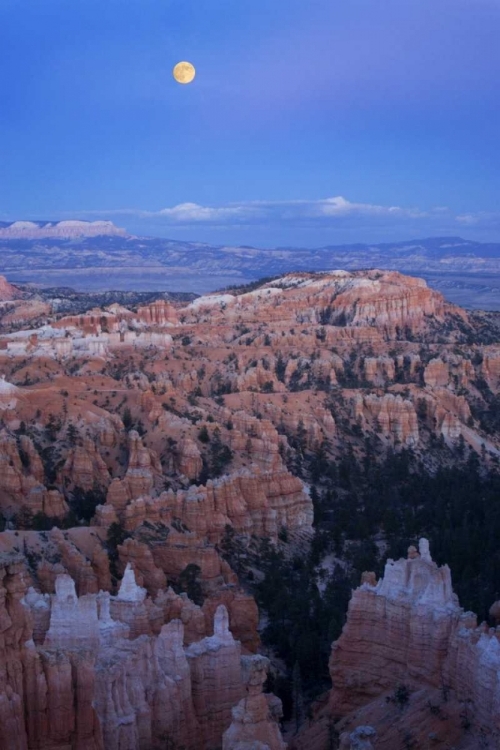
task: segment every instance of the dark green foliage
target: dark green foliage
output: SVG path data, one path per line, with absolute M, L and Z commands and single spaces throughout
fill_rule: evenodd
M 132 429 L 133 425 L 133 421 L 131 413 L 129 407 L 126 407 L 123 412 L 122 419 L 124 426 L 125 430 L 128 431 Z
M 198 434 L 198 439 L 203 443 L 209 443 L 210 441 L 210 436 L 207 429 L 206 425 L 203 425 L 200 430 Z
M 228 291 L 234 291 L 236 295 L 248 293 L 257 289 L 264 285 L 273 281 L 281 277 L 277 276 L 269 276 L 267 277 L 262 277 L 255 281 L 250 282 L 246 284 L 236 285 L 230 285 L 216 291 L 222 292 Z
M 142 420 L 138 420 L 135 426 L 135 429 L 142 438 L 147 432 L 142 421 Z
M 351 590 L 351 584 L 345 573 L 337 566 L 327 582 L 323 594 L 319 591 L 310 558 L 296 557 L 289 561 L 265 539 L 260 545 L 259 566 L 265 574 L 264 580 L 255 586 L 258 604 L 267 612 L 269 620 L 263 634 L 264 642 L 273 646 L 279 656 L 284 660 L 289 672 L 289 680 L 296 662 L 301 673 L 304 691 L 314 692 L 328 685 L 328 659 L 332 640 L 338 637 L 343 625 Z
M 499 434 L 500 430 L 500 394 L 493 395 L 487 388 L 483 393 L 484 402 L 478 399 L 470 402 L 472 416 L 479 421 L 481 429 L 489 435 Z
M 29 454 L 19 445 L 18 447 L 18 451 L 21 462 L 22 465 L 24 469 L 28 470 L 30 469 L 31 461 Z
M 76 443 L 78 436 L 78 431 L 76 427 L 73 423 L 68 424 L 67 434 L 68 440 L 70 444 L 70 445 L 74 446 Z
M 220 476 L 231 461 L 233 456 L 231 449 L 221 441 L 221 434 L 219 428 L 216 428 L 213 433 L 209 448 L 208 459 L 205 466 L 206 470 L 208 473 L 208 478 L 212 478 Z
M 318 311 L 319 321 L 322 326 L 326 325 L 331 324 L 335 317 L 334 311 L 331 305 L 330 305 Z
M 44 531 L 51 530 L 55 526 L 54 519 L 47 516 L 41 511 L 33 516 L 32 523 L 31 525 L 34 530 L 39 531 Z
M 280 352 L 278 355 L 275 366 L 275 372 L 277 379 L 281 382 L 285 382 L 285 374 L 287 363 Z
M 192 563 L 187 565 L 180 575 L 177 583 L 174 587 L 176 593 L 180 593 L 184 592 L 188 595 L 189 599 L 199 606 L 203 606 L 204 598 L 201 583 L 200 581 L 201 569 L 198 565 Z
M 248 562 L 246 546 L 238 536 L 232 526 L 226 525 L 220 546 L 220 550 L 225 560 L 227 560 L 232 568 L 237 574 L 239 578 L 248 577 L 247 561 Z
M 286 527 L 282 526 L 278 534 L 278 536 L 279 540 L 285 543 L 288 542 L 288 531 Z
M 420 420 L 425 421 L 427 418 L 428 411 L 427 406 L 427 402 L 425 398 L 419 398 L 417 402 L 416 410 L 417 416 Z
M 18 512 L 13 518 L 12 520 L 16 529 L 20 529 L 27 530 L 32 528 L 33 522 L 33 514 L 31 510 L 26 507 L 22 507 Z
M 98 505 L 103 505 L 106 499 L 105 494 L 102 488 L 96 487 L 94 489 L 85 491 L 80 487 L 75 487 L 73 491 L 73 495 L 70 501 L 70 506 L 77 518 L 88 522 L 93 518 L 96 509 Z
M 45 427 L 47 438 L 50 442 L 54 442 L 56 440 L 58 433 L 62 426 L 60 421 L 52 414 L 49 414 L 49 421 Z
M 398 706 L 402 708 L 408 704 L 410 697 L 410 691 L 407 685 L 401 684 L 395 688 L 393 696 L 388 700 L 393 700 Z
M 359 585 L 361 573 L 368 569 L 381 576 L 386 557 L 406 557 L 408 546 L 424 536 L 429 539 L 433 558 L 440 564 L 449 563 L 461 605 L 478 613 L 480 620 L 487 617 L 489 607 L 500 595 L 500 475 L 487 471 L 474 451 L 459 467 L 442 467 L 432 476 L 408 449 L 377 462 L 373 445 L 368 437 L 364 440 L 364 459 L 349 446 L 339 460 L 330 461 L 326 445 L 313 456 L 306 450 L 301 429 L 289 439 L 294 450 L 303 457 L 303 474 L 313 480 L 311 494 L 314 510 L 315 533 L 308 555 L 288 560 L 268 542 L 261 543 L 258 566 L 265 578 L 255 585 L 246 575 L 245 556 L 232 532 L 227 534 L 225 556 L 254 589 L 259 606 L 267 613 L 268 623 L 262 635 L 264 643 L 271 646 L 287 666 L 287 673 L 277 691 L 280 696 L 294 693 L 294 663 L 300 670 L 305 703 L 328 686 L 327 664 L 332 641 L 338 638 L 344 623 L 352 589 Z M 320 593 L 318 567 L 328 553 L 345 560 L 346 567 L 337 566 L 324 577 Z M 410 698 L 404 685 L 395 690 L 394 701 L 403 708 Z M 378 537 L 386 539 L 388 552 L 381 558 L 374 540 Z M 288 718 L 295 718 L 295 711 L 289 697 Z
M 302 681 L 300 666 L 298 661 L 296 661 L 292 671 L 292 695 L 295 730 L 297 733 L 304 720 L 304 703 Z
M 114 550 L 126 540 L 130 535 L 119 523 L 113 522 L 110 526 L 108 530 L 107 537 L 107 544 L 109 549 Z
M 67 529 L 72 528 L 78 524 L 78 520 L 75 515 L 71 510 L 65 517 L 61 518 L 50 517 L 41 511 L 34 515 L 30 509 L 25 507 L 19 511 L 17 515 L 12 520 L 16 528 L 20 529 L 40 531 L 47 531 L 53 528 Z M 0 532 L 5 526 L 5 519 L 0 515 Z
M 159 742 L 158 750 L 186 750 L 186 746 L 177 744 L 175 741 L 168 733 L 165 732 L 160 734 L 158 738 Z
M 340 311 L 340 312 L 336 314 L 333 324 L 340 327 L 344 327 L 347 326 L 347 317 L 345 312 L 344 311 Z
M 182 533 L 189 533 L 189 529 L 179 518 L 175 517 L 172 520 L 171 525 L 177 532 Z
M 118 550 L 118 546 L 122 545 L 125 540 L 131 536 L 120 524 L 113 522 L 108 529 L 106 542 L 110 564 L 110 571 L 116 585 L 118 574 L 118 570 L 117 565 L 119 557 Z
M 290 377 L 288 387 L 290 392 L 294 392 L 309 389 L 312 385 L 312 381 L 309 362 L 300 362 Z
M 387 557 L 398 558 L 406 555 L 407 547 L 423 536 L 429 539 L 433 558 L 440 564 L 449 564 L 452 572 L 454 587 L 462 606 L 477 613 L 480 619 L 486 618 L 491 603 L 500 597 L 500 475 L 482 470 L 477 453 L 471 453 L 466 463 L 460 467 L 439 469 L 433 476 L 427 473 L 408 450 L 379 464 L 369 460 L 361 465 L 349 451 L 337 464 L 334 478 L 323 477 L 323 487 L 315 504 L 315 512 L 319 525 L 319 532 L 331 534 L 332 550 L 342 553 L 344 539 L 355 541 L 345 551 L 345 556 L 358 571 L 371 570 L 382 573 L 383 561 L 378 559 L 372 540 L 375 534 L 382 533 L 388 542 Z

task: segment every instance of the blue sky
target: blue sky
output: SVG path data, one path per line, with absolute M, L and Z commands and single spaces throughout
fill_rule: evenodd
M 134 233 L 213 242 L 265 245 L 319 245 L 343 242 L 395 240 L 441 234 L 500 241 L 500 0 L 146 0 L 0 0 L 0 219 L 109 218 Z M 198 72 L 193 85 L 175 84 L 170 71 L 182 58 L 192 61 Z

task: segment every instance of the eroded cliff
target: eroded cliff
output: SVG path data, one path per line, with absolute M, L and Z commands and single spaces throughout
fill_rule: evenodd
M 373 574 L 365 574 L 363 584 L 353 592 L 344 628 L 339 639 L 333 643 L 329 665 L 332 684 L 327 706 L 317 708 L 316 716 L 292 743 L 293 748 L 326 748 L 333 726 L 338 735 L 357 724 L 373 726 L 376 750 L 393 750 L 397 748 L 447 746 L 463 749 L 497 746 L 500 736 L 500 630 L 478 623 L 475 615 L 462 609 L 453 591 L 450 571 L 447 565 L 440 567 L 432 560 L 427 540 L 421 538 L 418 551 L 410 546 L 407 559 L 388 560 L 383 577 L 377 582 Z
M 28 586 L 23 559 L 4 556 L 0 577 L 0 734 L 4 750 L 25 750 L 29 748 L 115 750 L 147 750 L 165 745 L 195 750 L 220 747 L 224 732 L 229 737 L 235 736 L 239 702 L 250 703 L 245 715 L 245 736 L 250 742 L 272 737 L 271 750 L 283 748 L 277 721 L 280 716 L 279 700 L 260 694 L 268 664 L 259 656 L 242 656 L 240 644 L 230 632 L 227 608 L 220 604 L 214 612 L 213 634 L 185 645 L 184 625 L 158 596 L 154 604 L 147 600 L 147 592 L 136 584 L 132 568 L 128 567 L 117 595 L 112 596 L 107 592 L 77 596 L 73 580 L 66 574 L 57 576 L 54 595 L 41 594 Z M 156 608 L 154 627 L 137 628 L 150 607 Z M 273 711 L 261 708 L 273 705 Z

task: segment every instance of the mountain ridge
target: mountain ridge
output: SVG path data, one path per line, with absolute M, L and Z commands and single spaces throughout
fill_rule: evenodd
M 117 227 L 111 221 L 96 221 L 92 222 L 80 220 L 45 221 L 39 220 L 19 220 L 12 222 L 0 222 L 0 238 L 15 239 L 41 239 L 55 237 L 69 238 L 80 237 L 91 237 L 109 235 L 125 236 L 125 230 Z
M 302 271 L 355 270 L 378 268 L 421 276 L 457 304 L 484 309 L 498 309 L 500 302 L 500 243 L 484 243 L 452 236 L 405 240 L 401 242 L 341 244 L 312 248 L 291 247 L 259 248 L 246 245 L 217 245 L 164 238 L 131 235 L 107 222 L 62 222 L 52 225 L 32 222 L 32 229 L 15 230 L 12 237 L 14 224 L 0 226 L 0 273 L 6 275 L 14 283 L 33 283 L 44 286 L 71 286 L 83 291 L 101 290 L 111 287 L 124 290 L 158 291 L 166 288 L 199 293 L 203 293 L 232 284 L 251 282 L 261 278 Z M 33 230 L 37 236 L 29 236 Z

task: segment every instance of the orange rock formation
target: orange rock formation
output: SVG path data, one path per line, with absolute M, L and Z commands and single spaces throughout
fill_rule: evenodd
M 104 592 L 77 597 L 73 580 L 67 575 L 58 575 L 53 596 L 27 589 L 23 563 L 19 557 L 4 561 L 0 573 L 0 732 L 4 750 L 26 750 L 32 747 L 62 749 L 125 750 L 129 748 L 146 749 L 159 742 L 169 741 L 192 750 L 215 748 L 221 744 L 223 734 L 231 725 L 231 710 L 243 697 L 248 680 L 248 663 L 261 657 L 246 657 L 240 666 L 241 646 L 230 633 L 227 610 L 222 604 L 215 610 L 213 634 L 184 647 L 184 626 L 181 619 L 160 620 L 155 635 L 136 626 L 144 617 L 145 590 L 137 585 L 131 568 L 127 569 L 116 598 Z M 257 740 L 262 734 L 262 723 L 256 715 L 254 729 L 247 727 L 247 738 Z M 273 722 L 273 735 L 279 741 L 279 730 Z M 282 743 L 271 747 L 285 747 Z

